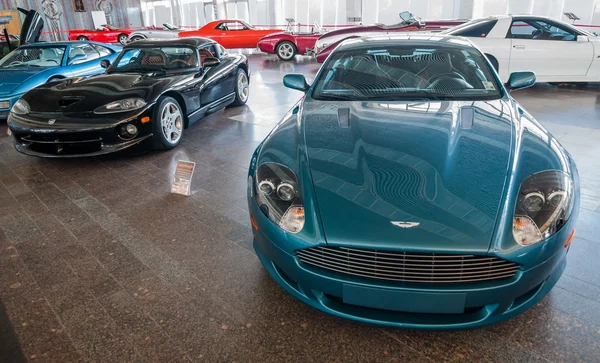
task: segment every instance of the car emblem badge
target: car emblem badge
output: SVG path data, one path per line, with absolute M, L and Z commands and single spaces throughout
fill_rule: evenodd
M 50 119 L 49 121 L 48 119 L 48 124 L 51 125 L 53 125 L 56 121 L 56 119 Z
M 412 222 L 396 221 L 392 221 L 391 223 L 396 226 L 402 228 L 410 228 L 415 227 L 420 225 L 420 223 L 418 222 Z

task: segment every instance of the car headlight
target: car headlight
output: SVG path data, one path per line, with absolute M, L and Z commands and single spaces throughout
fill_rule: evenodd
M 29 103 L 23 99 L 19 99 L 13 106 L 11 109 L 11 112 L 18 115 L 24 115 L 30 113 L 31 109 Z
M 139 98 L 130 98 L 126 99 L 115 101 L 102 106 L 94 110 L 94 114 L 103 114 L 123 112 L 135 110 L 143 107 L 147 104 L 143 99 Z
M 258 204 L 262 212 L 273 222 L 286 231 L 293 233 L 297 233 L 301 231 L 304 225 L 304 210 L 303 203 L 297 178 L 294 172 L 290 169 L 282 165 L 271 163 L 266 163 L 259 166 L 256 171 L 255 178 L 254 193 Z
M 538 243 L 559 231 L 569 218 L 573 208 L 573 188 L 571 179 L 566 173 L 556 170 L 550 170 L 537 173 L 530 176 L 523 182 L 519 193 L 513 223 L 513 235 L 517 243 L 522 246 L 526 246 Z

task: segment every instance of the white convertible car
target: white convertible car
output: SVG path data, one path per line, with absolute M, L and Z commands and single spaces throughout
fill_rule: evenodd
M 545 17 L 522 15 L 524 16 L 497 16 L 474 20 L 443 32 L 446 34 L 467 37 L 487 55 L 490 61 L 497 69 L 502 79 L 506 81 L 511 73 L 521 71 L 531 71 L 536 74 L 537 82 L 600 82 L 600 38 L 586 31 L 560 21 Z

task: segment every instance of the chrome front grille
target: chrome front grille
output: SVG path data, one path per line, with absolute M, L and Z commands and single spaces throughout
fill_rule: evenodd
M 417 253 L 385 251 L 340 247 L 314 247 L 297 251 L 297 256 L 303 263 L 339 273 L 379 280 L 412 283 L 439 284 L 466 283 L 504 279 L 514 276 L 520 266 L 518 264 L 491 256 L 460 255 L 429 253 Z

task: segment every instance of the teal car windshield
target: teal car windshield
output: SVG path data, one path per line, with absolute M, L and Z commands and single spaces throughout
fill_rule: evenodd
M 65 46 L 56 46 L 54 47 L 22 47 L 13 51 L 0 60 L 0 68 L 21 67 L 25 66 L 32 67 L 51 67 L 60 66 L 62 63 L 66 48 Z
M 399 45 L 382 47 L 356 48 L 334 52 L 327 61 L 315 84 L 312 97 L 319 100 L 339 100 L 362 101 L 370 100 L 391 101 L 414 100 L 489 100 L 502 98 L 501 88 L 493 74 L 490 66 L 481 53 L 472 48 L 453 46 L 439 46 L 424 48 L 417 45 Z

